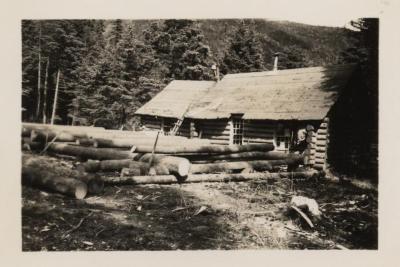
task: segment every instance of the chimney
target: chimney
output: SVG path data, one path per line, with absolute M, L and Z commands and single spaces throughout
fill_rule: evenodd
M 211 67 L 212 71 L 213 70 L 215 77 L 216 81 L 219 82 L 219 69 L 217 65 L 215 64 L 214 63 Z
M 273 71 L 277 71 L 278 69 L 278 61 L 279 53 L 274 53 L 274 62 Z

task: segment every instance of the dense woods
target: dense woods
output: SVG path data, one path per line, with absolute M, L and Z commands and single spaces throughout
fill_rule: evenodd
M 54 119 L 56 123 L 104 126 L 110 128 L 130 127 L 135 125 L 134 111 L 158 92 L 172 79 L 210 80 L 214 79 L 212 64 L 219 65 L 223 74 L 229 73 L 267 70 L 272 68 L 273 53 L 281 52 L 280 68 L 294 68 L 338 63 L 340 52 L 350 48 L 352 39 L 346 35 L 349 31 L 344 29 L 312 26 L 286 22 L 274 22 L 263 20 L 154 20 L 142 21 L 112 20 L 23 20 L 22 25 L 22 101 L 24 110 L 23 121 L 50 122 L 54 110 Z M 56 87 L 58 92 L 55 98 Z
M 379 60 L 378 58 L 379 28 L 379 23 L 378 19 L 362 19 L 352 22 L 352 26 L 357 30 L 346 33 L 351 45 L 340 54 L 340 63 L 357 63 L 357 68 L 348 85 L 346 91 L 342 92 L 342 96 L 336 104 L 331 113 L 332 121 L 331 148 L 328 156 L 336 169 L 342 173 L 350 174 L 354 174 L 365 177 L 370 177 L 376 180 L 378 176 L 378 75 Z

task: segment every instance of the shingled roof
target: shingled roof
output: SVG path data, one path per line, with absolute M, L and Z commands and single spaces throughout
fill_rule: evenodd
M 136 111 L 135 113 L 141 115 L 148 115 L 164 117 L 181 118 L 189 108 L 191 104 L 197 101 L 205 95 L 212 86 L 216 83 L 212 81 L 196 81 L 178 80 L 174 80 L 151 100 Z
M 243 114 L 243 119 L 296 120 L 319 120 L 325 117 L 332 106 L 338 98 L 338 92 L 345 87 L 350 76 L 354 68 L 354 65 L 335 65 L 337 66 L 303 68 L 286 70 L 233 74 L 227 75 L 211 89 L 198 101 L 192 104 L 190 109 L 185 117 L 197 119 L 205 119 L 228 118 L 233 114 Z

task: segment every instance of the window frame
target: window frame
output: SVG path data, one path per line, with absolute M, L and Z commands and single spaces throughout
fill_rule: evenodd
M 244 141 L 244 120 L 240 117 L 232 117 L 230 121 L 231 126 L 230 137 L 230 144 L 235 145 L 242 145 Z

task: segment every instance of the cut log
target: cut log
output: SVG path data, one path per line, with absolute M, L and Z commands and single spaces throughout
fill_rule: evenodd
M 130 159 L 117 159 L 115 160 L 104 160 L 100 161 L 96 160 L 88 160 L 87 162 L 81 163 L 77 166 L 77 170 L 90 173 L 97 172 L 106 172 L 121 171 L 122 168 L 126 168 L 130 166 L 130 163 L 134 160 Z
M 154 134 L 148 134 L 148 132 L 142 131 L 130 131 L 110 130 L 106 130 L 104 131 L 88 132 L 87 134 L 87 138 L 90 138 L 94 139 L 98 138 L 105 139 L 112 139 L 116 138 L 120 139 L 141 138 L 155 138 Z
M 30 130 L 37 129 L 76 129 L 80 130 L 80 129 L 97 131 L 105 131 L 105 128 L 101 127 L 87 126 L 81 126 L 61 125 L 54 125 L 48 124 L 34 123 L 30 123 L 24 122 L 23 121 L 22 126 Z
M 164 165 L 160 165 L 160 164 L 150 167 L 149 168 L 150 165 L 146 163 L 138 162 L 132 162 L 135 164 L 131 164 L 128 168 L 123 168 L 121 171 L 121 177 L 128 176 L 133 176 L 154 175 L 168 175 L 170 174 L 168 169 Z M 144 164 L 145 167 L 136 164 L 134 163 L 139 163 Z
M 145 146 L 152 147 L 154 143 L 154 138 L 142 137 L 141 135 L 140 137 L 124 138 L 115 138 L 111 139 L 97 138 L 92 141 L 94 147 L 115 148 L 130 148 L 134 146 L 138 147 L 139 146 Z M 204 141 L 200 142 L 195 139 L 191 139 L 183 138 L 182 137 L 178 138 L 166 136 L 162 137 L 160 135 L 158 142 L 157 147 L 173 147 L 177 145 L 177 144 L 186 146 L 197 145 L 205 144 Z M 89 143 L 85 140 L 84 142 Z
M 83 172 L 67 167 L 56 160 L 52 158 L 50 158 L 43 156 L 23 155 L 23 164 L 27 166 L 34 166 L 52 173 L 56 177 L 67 177 L 79 180 L 84 182 L 87 186 L 87 191 L 92 194 L 97 194 L 102 192 L 104 187 L 104 183 L 100 177 L 96 175 Z
M 87 137 L 87 134 L 95 132 L 103 132 L 107 131 L 104 128 L 100 127 L 77 126 L 57 125 L 43 124 L 31 123 L 22 123 L 23 131 L 30 131 L 34 130 L 37 132 L 46 133 L 44 134 L 50 133 L 54 135 L 55 134 L 61 132 L 70 134 L 76 137 L 84 138 Z
M 169 173 L 176 175 L 179 178 L 186 178 L 189 173 L 190 167 L 190 163 L 188 159 L 180 157 L 166 156 L 154 154 L 154 160 L 153 162 L 154 166 L 161 165 L 165 166 L 168 169 Z M 148 163 L 152 160 L 152 155 L 153 154 L 149 153 L 144 155 L 139 159 L 139 161 Z
M 88 193 L 93 194 L 99 194 L 103 192 L 104 187 L 104 183 L 100 176 L 94 174 L 82 173 L 81 173 L 77 172 L 79 173 L 74 174 L 74 178 L 78 180 L 83 181 L 87 186 Z
M 72 196 L 78 199 L 83 199 L 86 195 L 88 190 L 87 185 L 83 182 L 73 178 L 65 176 L 60 176 L 56 174 L 49 169 L 44 166 L 40 166 L 39 164 L 32 164 L 28 162 L 23 162 L 22 169 L 22 183 L 25 185 L 33 186 L 45 189 Z
M 79 138 L 76 140 L 76 144 L 82 146 L 97 147 L 97 143 L 95 139 L 87 138 Z
M 274 144 L 249 144 L 247 145 L 201 145 L 166 147 L 157 147 L 155 153 L 168 154 L 194 153 L 223 154 L 236 153 L 242 152 L 257 151 L 270 151 L 274 150 Z M 143 153 L 152 153 L 152 146 L 137 146 L 134 152 Z
M 55 138 L 57 136 L 56 141 L 61 142 L 75 142 L 77 136 L 70 133 L 61 131 L 53 130 L 32 130 L 30 135 L 31 139 L 31 141 L 36 142 L 47 142 Z
M 39 150 L 43 149 L 44 146 L 43 143 L 39 142 L 32 142 L 29 137 L 23 137 L 22 140 L 22 150 L 28 151 L 32 151 Z
M 133 176 L 139 176 L 148 175 L 148 171 L 144 172 L 143 173 L 140 169 L 132 168 L 134 169 L 126 168 L 122 168 L 120 173 L 120 177 Z
M 303 162 L 303 158 L 298 159 L 286 160 L 268 160 L 248 161 L 226 162 L 217 163 L 199 164 L 192 164 L 190 172 L 193 173 L 214 173 L 231 171 L 247 169 L 252 169 L 258 171 L 271 171 L 275 166 L 285 165 L 293 167 Z
M 114 149 L 104 148 L 98 148 L 82 147 L 64 144 L 58 144 L 54 143 L 49 146 L 48 150 L 55 153 L 67 155 L 74 156 L 78 157 L 82 159 L 95 159 L 99 160 L 118 159 L 135 159 L 139 155 L 128 151 L 123 151 Z
M 272 165 L 267 162 L 266 162 L 262 164 L 251 164 L 248 162 L 240 161 L 242 162 L 231 162 L 200 164 L 192 164 L 191 166 L 190 173 L 194 174 L 205 173 L 218 173 L 229 172 L 247 169 L 252 169 L 260 171 L 271 171 L 272 169 Z M 255 165 L 257 166 L 252 166 Z
M 190 174 L 184 183 L 214 182 L 237 182 L 255 180 L 266 180 L 270 179 L 275 180 L 284 178 L 303 179 L 315 178 L 321 175 L 319 171 L 311 170 L 313 171 L 297 172 L 264 173 L 233 174 Z M 118 177 L 102 177 L 102 178 L 106 184 L 131 184 L 135 185 L 142 184 L 172 184 L 178 182 L 175 176 L 171 175 L 157 175 L 155 176 L 140 176 Z
M 21 136 L 24 137 L 30 137 L 31 131 L 31 129 L 22 126 L 21 131 Z
M 273 160 L 292 159 L 296 159 L 300 160 L 304 157 L 300 154 L 286 153 L 276 151 L 272 151 L 264 152 L 255 151 L 253 152 L 246 152 L 227 154 L 216 155 L 198 154 L 193 154 L 179 155 L 188 159 L 192 162 L 199 161 L 206 161 L 211 162 L 223 160 L 257 160 Z

